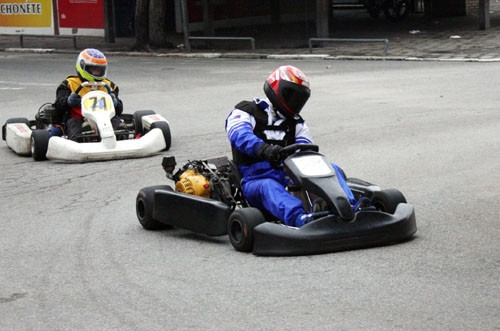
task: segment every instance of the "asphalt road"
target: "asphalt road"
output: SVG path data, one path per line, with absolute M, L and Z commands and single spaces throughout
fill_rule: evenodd
M 500 64 L 415 62 L 288 61 L 306 71 L 312 86 L 312 96 L 303 113 L 322 152 L 345 169 L 347 175 L 367 180 L 386 188 L 399 188 L 416 209 L 418 231 L 414 240 L 398 245 L 315 256 L 267 258 L 235 252 L 226 237 L 209 238 L 181 230 L 153 232 L 142 230 L 135 216 L 135 197 L 141 187 L 167 183 L 161 164 L 163 155 L 175 155 L 179 164 L 186 160 L 231 155 L 224 129 L 224 118 L 238 101 L 262 95 L 263 79 L 282 62 L 266 60 L 178 59 L 147 57 L 110 57 L 109 77 L 119 85 L 126 113 L 141 109 L 154 109 L 169 119 L 173 138 L 171 151 L 149 158 L 79 164 L 67 164 L 16 156 L 3 141 L 0 147 L 0 330 L 441 330 L 500 330 L 500 189 L 500 119 Z M 74 71 L 74 55 L 0 53 L 0 124 L 12 117 L 33 117 L 40 104 L 53 101 L 57 84 Z

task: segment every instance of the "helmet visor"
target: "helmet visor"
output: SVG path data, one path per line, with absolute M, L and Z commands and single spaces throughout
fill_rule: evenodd
M 287 82 L 282 82 L 282 84 L 288 86 L 283 86 L 281 93 L 281 96 L 286 106 L 290 110 L 296 114 L 300 112 L 310 96 L 310 89 L 307 87 Z
M 106 66 L 96 65 L 86 65 L 85 67 L 85 71 L 89 72 L 88 73 L 96 78 L 104 78 L 106 70 Z

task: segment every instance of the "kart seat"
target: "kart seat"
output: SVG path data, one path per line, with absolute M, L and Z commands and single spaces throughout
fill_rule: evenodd
M 229 178 L 232 185 L 234 185 L 235 188 L 241 189 L 241 183 L 242 177 L 241 179 L 241 174 L 236 164 L 233 160 L 228 160 L 229 164 L 230 173 L 229 174 Z

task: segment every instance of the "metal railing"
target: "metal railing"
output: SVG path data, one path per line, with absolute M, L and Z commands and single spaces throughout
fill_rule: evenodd
M 309 53 L 312 53 L 312 45 L 313 41 L 324 42 L 383 42 L 384 44 L 384 55 L 387 55 L 387 53 L 389 46 L 389 40 L 387 39 L 376 39 L 356 38 L 310 38 L 309 41 Z
M 69 39 L 69 38 L 73 39 L 73 45 L 76 50 L 77 48 L 77 36 L 75 35 L 47 35 L 27 34 L 0 34 L 0 36 L 19 36 L 19 39 L 21 48 L 24 48 L 24 38 L 26 37 L 39 38 L 64 38 Z

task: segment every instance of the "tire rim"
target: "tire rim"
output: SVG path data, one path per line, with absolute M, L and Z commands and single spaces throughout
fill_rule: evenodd
M 140 221 L 144 220 L 145 212 L 145 206 L 141 198 L 137 203 L 137 208 L 136 206 L 137 213 L 137 215 Z
M 231 238 L 233 239 L 235 243 L 239 243 L 242 241 L 243 237 L 243 230 L 241 225 L 239 221 L 236 221 L 232 222 L 230 229 Z
M 30 147 L 31 153 L 33 156 L 35 153 L 35 140 L 33 136 L 31 138 L 31 143 Z

